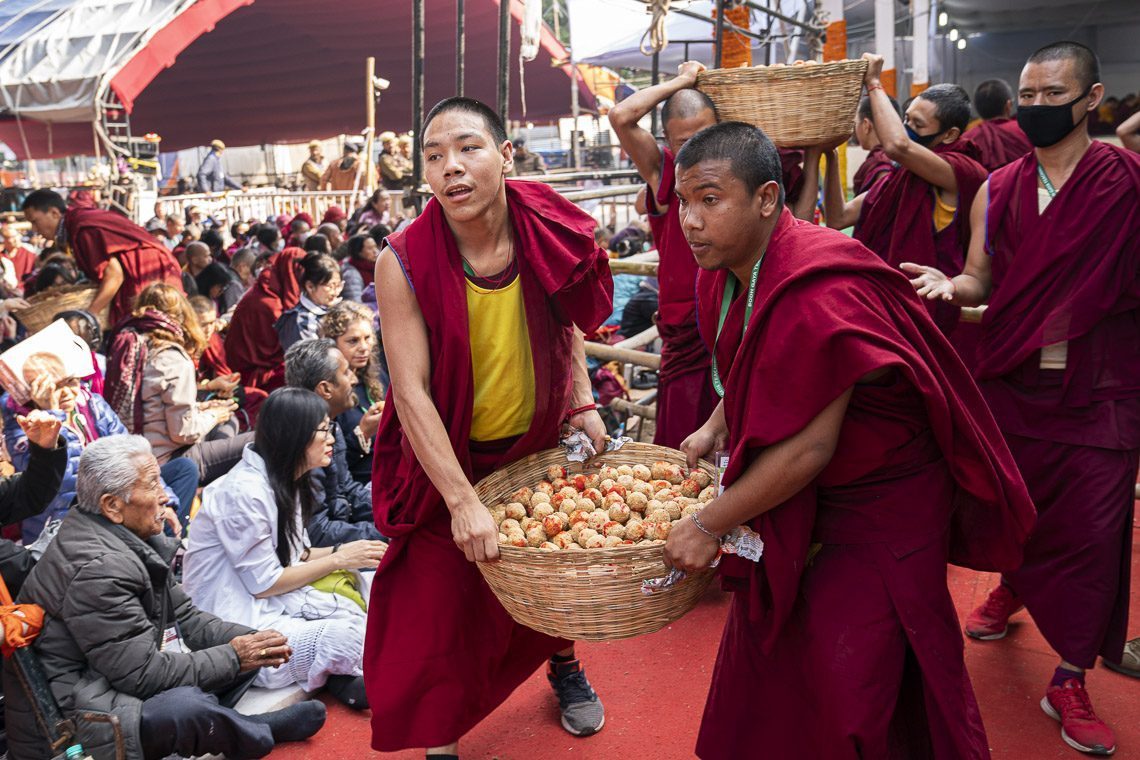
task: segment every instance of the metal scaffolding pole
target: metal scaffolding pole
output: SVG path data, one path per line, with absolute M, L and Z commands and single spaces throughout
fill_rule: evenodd
M 651 85 L 656 86 L 660 81 L 660 56 L 658 51 L 654 51 L 652 58 L 652 74 Z M 658 108 L 654 107 L 651 113 L 651 133 L 656 136 L 658 134 L 659 120 Z
M 715 46 L 714 51 L 714 68 L 720 69 L 722 65 L 723 42 L 725 19 L 725 0 L 716 0 Z
M 508 123 L 509 117 L 509 58 L 511 37 L 510 32 L 510 0 L 499 0 L 498 68 L 498 105 L 499 115 L 505 127 Z
M 424 85 L 424 0 L 413 0 L 413 81 L 412 96 L 413 128 L 416 139 L 422 141 Z M 418 191 L 423 182 L 422 150 L 413 150 L 413 161 L 414 190 Z M 412 198 L 417 211 L 421 210 L 421 199 L 417 191 Z
M 465 48 L 466 44 L 465 21 L 465 0 L 456 0 L 456 93 L 462 97 L 465 93 Z

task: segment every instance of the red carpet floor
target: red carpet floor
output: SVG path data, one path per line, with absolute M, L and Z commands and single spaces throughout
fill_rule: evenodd
M 466 739 L 461 749 L 463 758 L 514 760 L 671 760 L 691 757 L 729 596 L 712 589 L 698 607 L 683 619 L 657 634 L 620 642 L 579 645 L 590 679 L 607 707 L 607 725 L 597 736 L 575 740 L 560 728 L 555 701 L 542 674 L 536 674 Z M 966 656 L 995 760 L 1045 760 L 1082 757 L 1060 741 L 1058 725 L 1041 711 L 1038 702 L 1057 662 L 1026 613 L 1016 615 L 1008 638 L 995 642 L 966 641 Z M 297 760 L 315 758 L 376 758 L 399 760 L 423 758 L 422 752 L 378 753 L 369 750 L 369 719 L 330 702 L 330 718 L 322 732 L 308 743 L 284 746 L 270 755 L 275 760 Z M 1140 682 L 1099 667 L 1088 675 L 1089 690 L 1099 715 L 1115 729 L 1119 741 L 1115 758 L 1140 758 Z M 952 568 L 948 580 L 961 617 L 983 600 L 996 577 Z M 1140 547 L 1133 547 L 1133 634 L 1140 634 L 1140 613 L 1135 602 L 1140 591 Z

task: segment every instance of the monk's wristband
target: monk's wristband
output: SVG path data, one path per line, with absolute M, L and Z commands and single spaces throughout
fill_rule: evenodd
M 693 524 L 701 531 L 718 542 L 720 541 L 720 536 L 718 536 L 706 528 L 695 513 L 691 517 Z
M 596 404 L 591 403 L 587 405 L 570 410 L 566 416 L 567 420 L 578 414 L 590 411 L 594 411 L 598 408 Z
M 876 84 L 878 85 L 874 85 L 866 87 L 868 97 L 872 91 L 877 90 L 882 90 L 885 88 L 880 84 Z

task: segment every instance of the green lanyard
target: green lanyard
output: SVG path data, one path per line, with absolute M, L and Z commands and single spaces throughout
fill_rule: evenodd
M 1051 200 L 1058 193 L 1039 161 L 1037 164 L 1037 174 L 1048 194 Z
M 712 380 L 715 390 L 722 399 L 726 393 L 720 377 L 716 353 L 716 348 L 734 296 L 738 281 L 736 277 L 730 275 L 731 279 L 726 284 L 721 305 L 716 336 L 714 343 L 712 355 Z M 746 303 L 742 333 L 742 338 L 747 329 L 753 311 L 758 274 L 766 253 L 766 249 L 761 254 L 753 268 Z

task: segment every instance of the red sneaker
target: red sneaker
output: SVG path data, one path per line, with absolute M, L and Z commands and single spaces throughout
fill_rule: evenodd
M 967 617 L 965 631 L 968 636 L 981 640 L 996 640 L 1007 636 L 1009 617 L 1025 607 L 1009 587 L 1000 583 L 997 588 L 991 591 L 986 601 Z
M 1052 686 L 1047 689 L 1046 695 L 1041 702 L 1041 707 L 1046 714 L 1061 723 L 1061 737 L 1068 745 L 1079 751 L 1090 754 L 1106 756 L 1114 753 L 1116 748 L 1114 735 L 1111 729 L 1095 715 L 1087 691 L 1080 681 L 1074 678 L 1066 680 L 1061 686 Z

